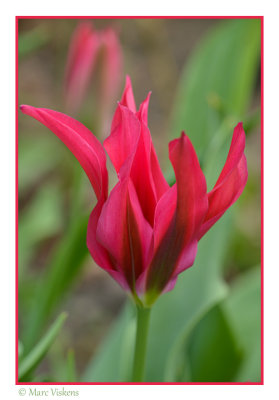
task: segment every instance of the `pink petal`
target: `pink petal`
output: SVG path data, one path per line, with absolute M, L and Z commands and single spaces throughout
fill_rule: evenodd
M 124 105 L 119 104 L 112 122 L 112 131 L 110 136 L 104 141 L 104 145 L 117 172 L 122 180 L 128 177 L 132 179 L 145 217 L 152 227 L 154 223 L 154 215 L 157 202 L 164 193 L 169 187 L 161 171 L 153 145 L 148 127 L 144 122 L 138 119 L 136 115 Z M 147 117 L 148 97 L 141 108 L 143 114 Z M 129 80 L 126 88 L 126 92 L 130 89 Z
M 138 143 L 140 136 L 140 132 L 141 128 L 140 123 L 135 114 L 126 107 L 119 104 L 117 108 L 113 119 L 112 126 L 112 130 L 110 135 L 104 142 L 104 146 L 114 166 L 117 173 L 119 174 L 121 167 L 125 164 L 127 169 L 126 173 L 129 172 L 134 156 Z
M 127 74 L 126 78 L 126 82 L 125 87 L 120 104 L 128 108 L 134 113 L 136 113 L 136 106 L 133 91 L 130 77 Z
M 54 134 L 60 138 L 78 160 L 88 177 L 98 199 L 107 197 L 108 187 L 108 178 L 106 166 L 106 156 L 103 148 L 99 141 L 96 138 L 86 127 L 76 120 L 62 113 L 47 109 L 41 108 L 36 108 L 31 106 L 23 105 L 20 108 L 22 112 L 34 118 L 51 130 Z
M 101 101 L 105 104 L 110 104 L 114 101 L 118 91 L 122 76 L 123 66 L 123 57 L 120 43 L 116 34 L 113 30 L 109 28 L 104 31 L 100 34 L 100 39 L 103 50 L 102 77 L 102 97 Z
M 188 137 L 183 133 L 180 138 L 173 141 L 169 144 L 170 157 L 176 176 L 176 186 L 168 191 L 161 199 L 157 205 L 155 217 L 154 236 L 154 255 L 147 275 L 146 288 L 151 291 L 155 290 L 158 294 L 163 291 L 168 283 L 182 270 L 192 265 L 195 252 L 195 246 L 190 244 L 197 240 L 197 236 L 208 207 L 208 203 L 206 193 L 206 183 L 205 178 L 201 170 L 197 156 L 193 147 Z M 166 205 L 166 213 L 163 212 Z
M 155 191 L 155 196 L 158 202 L 161 197 L 169 188 L 169 186 L 163 175 L 153 144 L 151 136 L 149 130 L 145 130 L 147 136 L 146 140 L 150 141 L 150 147 L 148 157 L 150 166 L 149 167 L 151 171 L 152 177 L 152 185 Z M 140 108 L 137 114 L 138 118 L 144 125 L 148 126 L 148 112 L 149 102 L 151 93 L 150 91 L 147 97 L 141 104 Z
M 152 92 L 149 92 L 146 99 L 141 103 L 139 111 L 136 113 L 138 118 L 142 122 L 147 126 L 148 126 L 148 110 L 151 93 Z
M 107 250 L 97 241 L 96 236 L 96 232 L 99 218 L 103 207 L 104 201 L 105 200 L 101 199 L 93 210 L 90 216 L 88 224 L 87 233 L 87 246 L 89 250 L 92 257 L 96 263 L 98 265 L 111 275 L 120 285 L 124 290 L 130 289 L 122 272 L 117 271 L 116 267 L 115 262 Z
M 245 134 L 242 123 L 240 123 L 235 127 L 230 148 L 226 162 L 220 175 L 212 191 L 208 193 L 209 208 L 199 234 L 199 239 L 210 229 L 225 212 L 239 197 L 244 189 L 248 177 L 247 162 L 244 154 L 245 142 Z
M 154 215 L 157 202 L 158 201 L 151 168 L 150 156 L 152 143 L 150 133 L 146 125 L 141 123 L 141 133 L 136 150 L 134 154 L 132 165 L 131 164 L 130 177 L 134 184 L 144 216 L 152 227 L 154 223 Z M 127 171 L 123 169 L 123 173 L 127 174 Z
M 67 106 L 71 113 L 77 112 L 84 95 L 89 82 L 90 76 L 95 65 L 99 48 L 100 42 L 98 33 L 94 32 L 90 24 L 83 22 L 75 30 L 70 43 L 65 75 L 66 76 L 65 83 L 65 91 Z
M 118 183 L 112 191 L 108 199 L 104 205 L 98 222 L 97 231 L 97 240 L 109 253 L 111 258 L 116 266 L 116 270 L 124 276 L 127 283 L 131 290 L 134 291 L 137 279 L 146 267 L 147 257 L 150 245 L 152 233 L 151 228 L 143 216 L 141 209 L 135 190 L 131 181 L 127 179 Z

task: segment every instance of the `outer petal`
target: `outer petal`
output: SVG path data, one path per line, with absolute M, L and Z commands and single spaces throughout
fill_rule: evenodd
M 210 229 L 225 212 L 240 196 L 247 182 L 248 174 L 246 158 L 244 154 L 245 142 L 245 135 L 242 123 L 239 123 L 234 130 L 232 141 L 226 162 L 222 171 L 212 191 L 208 193 L 209 208 L 199 234 L 199 239 Z
M 157 223 L 154 228 L 154 255 L 147 275 L 146 288 L 156 296 L 165 289 L 168 283 L 182 270 L 192 265 L 195 246 L 193 243 L 197 240 L 197 236 L 208 207 L 208 203 L 206 193 L 206 183 L 205 178 L 200 168 L 197 156 L 189 139 L 183 133 L 181 138 L 171 142 L 169 147 L 170 151 L 170 159 L 173 165 L 176 177 L 176 188 L 177 194 L 173 189 L 161 199 L 157 206 L 155 220 Z M 170 205 L 165 216 L 162 209 L 167 198 Z M 169 213 L 174 213 L 169 224 L 164 221 L 164 217 L 169 220 Z M 172 207 L 177 196 L 176 207 Z M 191 254 L 185 253 L 187 246 Z M 180 260 L 183 261 L 181 265 Z
M 97 225 L 104 202 L 102 198 L 93 210 L 90 216 L 88 224 L 87 235 L 87 246 L 89 250 L 92 257 L 96 263 L 110 274 L 120 285 L 125 290 L 129 289 L 125 276 L 121 272 L 117 271 L 115 264 L 115 260 L 111 256 L 107 250 L 97 241 L 96 236 Z
M 96 62 L 100 42 L 98 33 L 94 32 L 90 24 L 82 22 L 76 29 L 71 39 L 66 67 L 65 91 L 67 106 L 71 112 L 76 112 L 81 102 L 84 95 L 93 69 Z
M 98 141 L 89 130 L 77 121 L 63 114 L 51 110 L 43 109 L 38 109 L 28 106 L 21 106 L 21 110 L 41 122 L 54 132 L 66 145 L 74 154 L 86 172 L 95 191 L 98 201 L 90 216 L 87 231 L 87 245 L 92 256 L 96 263 L 105 270 L 127 291 L 128 287 L 125 277 L 120 272 L 116 270 L 114 261 L 106 250 L 96 239 L 96 233 L 97 225 L 102 208 L 107 197 L 108 186 L 108 182 L 106 166 L 106 158 L 104 150 Z
M 47 109 L 41 108 L 36 108 L 31 106 L 23 105 L 20 108 L 22 112 L 33 117 L 50 129 L 54 134 L 60 138 L 78 160 L 88 177 L 98 199 L 102 197 L 106 198 L 108 189 L 108 176 L 106 166 L 106 156 L 103 148 L 99 141 L 95 137 L 85 126 L 76 120 L 62 113 Z
M 136 281 L 146 266 L 147 256 L 150 245 L 152 232 L 151 228 L 144 218 L 141 209 L 135 190 L 131 181 L 127 179 L 118 183 L 111 193 L 108 199 L 104 205 L 98 222 L 97 231 L 97 240 L 102 246 L 106 248 L 114 262 L 116 268 L 125 278 L 128 285 L 133 292 L 135 289 Z

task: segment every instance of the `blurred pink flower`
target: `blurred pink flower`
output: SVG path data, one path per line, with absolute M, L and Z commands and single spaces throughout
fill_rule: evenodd
M 183 133 L 169 144 L 169 155 L 176 177 L 176 183 L 170 188 L 163 175 L 153 145 L 148 127 L 148 114 L 149 94 L 137 112 L 130 80 L 128 77 L 122 98 L 117 107 L 112 123 L 110 136 L 105 140 L 103 146 L 89 130 L 79 122 L 63 114 L 50 110 L 28 106 L 21 106 L 22 111 L 38 120 L 54 132 L 68 147 L 76 157 L 85 171 L 91 183 L 97 198 L 97 204 L 91 214 L 88 225 L 87 244 L 91 254 L 96 263 L 105 270 L 126 290 L 132 293 L 135 300 L 148 306 L 153 303 L 160 294 L 173 288 L 179 273 L 193 265 L 196 256 L 198 241 L 239 197 L 244 189 L 247 179 L 247 167 L 244 153 L 245 143 L 245 135 L 241 122 L 235 127 L 230 148 L 225 165 L 213 189 L 208 194 L 205 177 L 200 167 L 196 153 L 188 137 Z M 109 195 L 105 149 L 108 154 L 117 173 L 119 181 Z
M 109 111 L 116 98 L 120 85 L 123 72 L 123 59 L 121 46 L 116 33 L 113 29 L 109 28 L 99 31 L 94 30 L 91 24 L 87 22 L 82 22 L 77 27 L 73 34 L 70 44 L 65 74 L 65 88 L 66 106 L 70 113 L 77 113 L 84 97 L 97 62 L 101 63 L 101 75 L 98 80 L 100 87 L 100 93 L 96 102 L 102 114 L 101 118 L 106 119 Z

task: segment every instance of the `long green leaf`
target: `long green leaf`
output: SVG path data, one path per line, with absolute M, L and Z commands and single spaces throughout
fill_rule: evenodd
M 222 308 L 233 329 L 244 354 L 244 361 L 240 368 L 236 377 L 236 381 L 245 382 L 249 381 L 258 383 L 261 379 L 261 279 L 260 268 L 254 268 L 235 282 L 230 295 L 222 304 Z
M 192 56 L 183 73 L 173 110 L 171 129 L 173 137 L 177 137 L 183 129 L 191 138 L 199 156 L 203 156 L 204 152 L 224 118 L 230 117 L 232 126 L 246 117 L 247 108 L 250 102 L 260 57 L 260 19 L 243 19 L 223 22 L 201 42 L 199 47 Z
M 197 325 L 192 332 L 188 342 L 189 354 L 186 360 L 190 363 L 191 377 L 191 381 L 196 382 L 229 382 L 233 380 L 241 363 L 243 355 L 232 330 L 220 306 L 217 305 L 211 310 L 207 314 Z
M 47 268 L 45 274 L 38 283 L 37 290 L 34 296 L 32 307 L 26 322 L 26 327 L 23 333 L 23 342 L 25 350 L 29 351 L 45 326 L 49 318 L 55 307 L 59 305 L 61 300 L 79 272 L 88 253 L 86 245 L 86 232 L 88 220 L 88 216 L 81 217 L 72 224 L 60 243 L 54 255 L 51 263 Z
M 18 372 L 19 380 L 24 381 L 24 378 L 32 372 L 37 366 L 43 358 L 52 344 L 59 332 L 67 316 L 67 313 L 62 313 L 56 320 L 50 328 L 46 334 L 38 343 L 22 360 L 19 364 L 19 368 Z
M 255 268 L 237 279 L 234 283 L 227 297 L 211 310 L 194 326 L 187 333 L 172 351 L 172 356 L 168 364 L 167 380 L 202 382 L 244 382 L 251 381 L 260 382 L 260 351 L 261 347 L 260 338 L 261 333 L 260 324 L 260 268 Z

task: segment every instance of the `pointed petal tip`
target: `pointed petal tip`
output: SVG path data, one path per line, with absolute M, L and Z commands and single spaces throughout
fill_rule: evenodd
M 182 139 L 187 138 L 188 138 L 184 130 L 183 132 L 182 130 L 180 138 Z
M 131 79 L 130 75 L 126 74 L 125 82 L 125 86 L 130 85 L 131 87 Z
M 30 106 L 23 104 L 19 106 L 20 112 L 21 110 L 24 114 L 24 112 L 28 106 L 29 108 Z
M 238 123 L 235 127 L 233 132 L 233 136 L 243 136 L 245 139 L 245 132 L 243 127 L 243 123 L 242 121 Z

